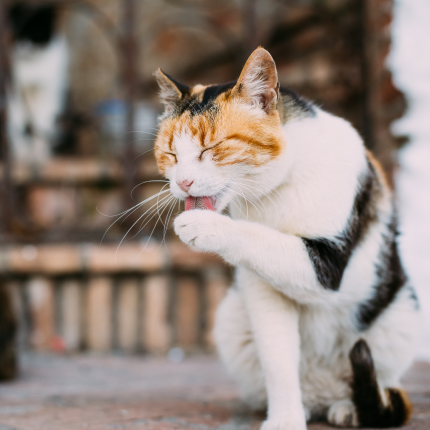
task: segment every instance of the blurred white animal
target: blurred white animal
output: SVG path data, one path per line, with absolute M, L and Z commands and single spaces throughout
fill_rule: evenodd
M 64 107 L 68 83 L 69 50 L 65 37 L 56 33 L 55 28 L 56 12 L 54 6 L 45 6 L 33 7 L 17 4 L 11 8 L 9 15 L 14 37 L 14 43 L 11 55 L 12 83 L 8 99 L 9 136 L 11 144 L 11 152 L 14 160 L 35 163 L 42 163 L 50 156 L 56 135 L 56 122 Z

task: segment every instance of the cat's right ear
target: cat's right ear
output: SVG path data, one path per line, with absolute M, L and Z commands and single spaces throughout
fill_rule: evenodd
M 251 54 L 247 61 L 235 86 L 234 92 L 239 96 L 243 98 L 249 103 L 254 106 L 258 106 L 268 114 L 275 106 L 279 95 L 279 85 L 277 72 L 275 63 L 270 53 L 263 48 L 259 47 Z
M 171 77 L 165 73 L 159 68 L 154 74 L 156 78 L 160 88 L 160 97 L 162 102 L 166 107 L 165 113 L 169 113 L 173 111 L 176 105 L 189 90 L 189 87 L 180 83 L 176 81 Z

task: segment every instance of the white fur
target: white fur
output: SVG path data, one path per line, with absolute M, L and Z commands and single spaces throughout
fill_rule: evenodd
M 69 56 L 67 43 L 64 37 L 58 35 L 44 47 L 40 47 L 27 43 L 17 43 L 12 53 L 12 87 L 9 95 L 8 106 L 9 134 L 13 158 L 20 161 L 31 162 L 43 162 L 50 156 L 52 143 L 55 133 L 57 119 L 64 106 L 68 80 L 68 62 Z M 32 126 L 35 135 L 31 138 L 25 134 L 25 128 L 28 123 Z
M 352 346 L 361 336 L 370 344 L 380 387 L 398 387 L 400 376 L 412 361 L 417 332 L 417 313 L 403 289 L 395 301 L 366 332 L 358 332 L 354 319 L 358 303 L 371 296 L 376 275 L 374 263 L 377 259 L 385 228 L 383 223 L 375 224 L 353 253 L 344 274 L 339 292 L 321 288 L 301 237 L 324 237 L 336 240 L 336 235 L 343 230 L 350 215 L 360 176 L 366 167 L 365 150 L 360 137 L 350 124 L 318 109 L 316 117 L 291 120 L 283 128 L 286 143 L 282 155 L 267 165 L 259 168 L 242 166 L 224 168 L 216 167 L 209 157 L 200 162 L 198 144 L 186 135 L 177 136 L 174 142 L 178 156 L 178 165 L 168 172 L 172 191 L 177 197 L 184 198 L 175 185 L 177 179 L 194 181 L 188 193 L 194 196 L 219 195 L 218 213 L 205 210 L 194 210 L 182 213 L 174 220 L 175 231 L 183 242 L 206 252 L 214 252 L 236 267 L 236 288 L 228 293 L 217 314 L 215 335 L 220 354 L 228 369 L 238 382 L 245 401 L 258 409 L 268 403 L 268 419 L 263 425 L 263 430 L 302 430 L 306 428 L 305 417 L 325 413 L 332 424 L 341 426 L 347 423 L 358 425 L 348 382 L 352 375 L 348 355 Z M 386 189 L 378 208 L 380 220 L 390 219 L 392 208 L 389 193 Z M 228 202 L 232 218 L 219 213 Z
M 359 425 L 356 411 L 353 402 L 348 399 L 344 399 L 346 400 L 341 400 L 331 405 L 328 411 L 327 417 L 329 423 L 335 426 L 342 427 L 356 427 Z
M 269 88 L 264 67 L 252 67 L 244 77 L 243 84 L 249 98 L 251 106 L 256 107 L 262 107 L 262 98 L 265 94 L 272 95 L 272 99 L 277 95 L 273 88 Z

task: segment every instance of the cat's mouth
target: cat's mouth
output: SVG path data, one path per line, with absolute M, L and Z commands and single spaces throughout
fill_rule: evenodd
M 202 196 L 196 197 L 190 196 L 186 198 L 185 205 L 185 211 L 191 210 L 194 209 L 199 209 L 215 211 L 215 209 L 217 201 L 217 197 L 215 196 Z
M 228 184 L 216 194 L 209 196 L 188 196 L 185 201 L 185 211 L 196 209 L 208 210 L 212 211 L 216 211 L 220 209 L 220 205 L 223 206 L 222 202 L 222 198 L 221 198 L 228 188 Z

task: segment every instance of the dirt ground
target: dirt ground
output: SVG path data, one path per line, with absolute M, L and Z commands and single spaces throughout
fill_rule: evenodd
M 76 430 L 80 429 L 97 430 L 105 429 L 158 430 L 188 429 L 205 430 L 258 430 L 262 418 L 251 413 L 241 404 L 235 385 L 227 376 L 217 358 L 204 356 L 190 357 L 176 364 L 162 358 L 81 355 L 75 356 L 62 356 L 27 354 L 21 358 L 22 373 L 20 379 L 12 383 L 0 385 L 0 430 Z M 410 393 L 414 406 L 413 418 L 404 430 L 430 430 L 430 364 L 420 362 L 415 364 L 405 378 L 405 384 Z M 330 428 L 324 424 L 309 424 L 309 430 L 321 430 Z

